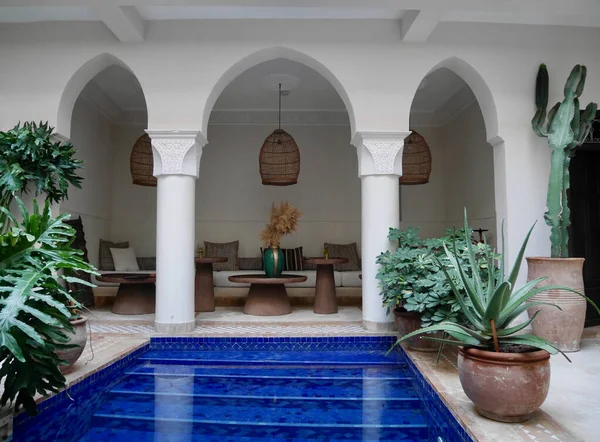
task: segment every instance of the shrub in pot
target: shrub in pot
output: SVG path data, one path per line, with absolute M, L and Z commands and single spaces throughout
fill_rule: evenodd
M 589 103 L 584 111 L 580 111 L 579 98 L 583 91 L 587 72 L 585 66 L 578 65 L 573 68 L 564 88 L 564 100 L 553 107 L 548 113 L 548 118 L 546 123 L 546 110 L 548 102 L 548 73 L 546 67 L 543 63 L 539 69 L 536 84 L 536 113 L 532 121 L 533 130 L 539 137 L 547 137 L 551 152 L 551 164 L 547 198 L 547 210 L 544 215 L 545 222 L 551 229 L 551 257 L 528 257 L 528 280 L 534 280 L 543 274 L 549 277 L 543 284 L 558 284 L 583 292 L 584 288 L 582 271 L 584 258 L 569 258 L 568 243 L 568 229 L 570 225 L 570 209 L 568 203 L 568 191 L 570 184 L 569 169 L 570 159 L 575 153 L 576 148 L 584 142 L 588 135 L 597 110 L 597 103 Z M 549 289 L 536 295 L 535 299 L 541 301 L 550 301 L 560 306 L 562 310 L 546 309 L 532 323 L 533 332 L 551 342 L 563 351 L 578 351 L 585 321 L 586 303 L 584 299 L 567 291 Z M 530 319 L 535 313 L 535 309 L 529 312 Z
M 393 312 L 400 337 L 422 327 L 426 327 L 448 321 L 462 324 L 467 321 L 441 267 L 450 267 L 450 261 L 446 258 L 443 246 L 446 242 L 456 241 L 459 262 L 464 263 L 468 260 L 465 236 L 470 238 L 471 230 L 447 230 L 445 237 L 422 240 L 419 236 L 417 227 L 404 230 L 391 228 L 388 236 L 389 240 L 399 244 L 395 252 L 386 251 L 377 258 L 377 262 L 380 266 L 378 276 L 384 307 Z M 481 280 L 487 282 L 487 265 L 486 252 L 492 252 L 487 244 L 479 244 L 473 247 Z M 423 351 L 438 351 L 439 342 L 422 339 L 417 336 L 407 342 L 412 349 Z M 461 283 L 457 280 L 457 285 L 463 290 Z
M 554 308 L 558 306 L 544 301 L 532 301 L 536 294 L 548 289 L 558 289 L 576 293 L 571 289 L 559 286 L 535 287 L 547 278 L 541 277 L 517 288 L 515 284 L 532 227 L 525 238 L 512 268 L 505 277 L 504 253 L 499 256 L 499 271 L 494 273 L 496 257 L 491 253 L 487 253 L 489 285 L 485 286 L 478 271 L 475 252 L 467 237 L 468 263 L 459 261 L 459 252 L 455 241 L 444 247 L 444 252 L 451 265 L 450 269 L 443 268 L 447 281 L 452 287 L 453 292 L 467 321 L 466 325 L 447 321 L 418 330 L 399 339 L 396 344 L 412 337 L 437 331 L 443 331 L 448 337 L 437 341 L 459 346 L 458 365 L 459 378 L 464 391 L 482 415 L 495 420 L 507 422 L 525 421 L 544 401 L 548 393 L 550 378 L 550 355 L 560 352 L 557 346 L 538 336 L 527 334 L 518 334 L 531 324 L 541 312 L 540 307 Z M 520 314 L 531 308 L 537 308 L 531 319 L 517 325 L 510 325 Z M 471 269 L 471 277 L 466 273 Z M 458 286 L 459 280 L 464 290 Z M 465 228 L 467 223 L 465 213 Z

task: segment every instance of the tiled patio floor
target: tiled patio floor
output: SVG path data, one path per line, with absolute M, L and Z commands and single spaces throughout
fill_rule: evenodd
M 463 392 L 456 371 L 456 352 L 449 349 L 441 362 L 435 365 L 435 354 L 409 352 L 412 358 L 452 410 L 477 441 L 504 442 L 522 441 L 547 442 L 597 441 L 597 423 L 600 419 L 600 384 L 595 380 L 600 369 L 600 327 L 585 330 L 582 352 L 570 355 L 574 364 L 569 364 L 560 357 L 552 357 L 552 380 L 549 397 L 541 410 L 529 421 L 522 424 L 503 424 L 481 417 Z M 197 328 L 191 335 L 206 336 L 275 336 L 352 335 L 371 334 L 362 328 L 361 311 L 354 307 L 342 307 L 337 315 L 315 315 L 308 309 L 297 309 L 293 314 L 283 317 L 257 318 L 244 315 L 239 308 L 222 308 L 213 313 L 202 313 L 197 316 Z M 72 373 L 67 378 L 70 383 L 82 378 L 135 349 L 153 335 L 153 315 L 133 316 L 114 315 L 107 309 L 98 309 L 90 317 L 94 355 L 88 346 Z

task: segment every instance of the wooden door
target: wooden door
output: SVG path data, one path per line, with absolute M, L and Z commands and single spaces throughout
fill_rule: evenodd
M 586 295 L 600 306 L 600 124 L 596 124 L 595 130 L 584 144 L 579 148 L 571 161 L 570 170 L 571 186 L 569 194 L 569 204 L 571 208 L 570 251 L 571 256 L 585 258 L 584 271 L 584 280 Z M 592 308 L 588 306 L 586 317 L 586 326 L 600 325 L 600 315 Z M 600 123 L 597 118 L 596 123 Z

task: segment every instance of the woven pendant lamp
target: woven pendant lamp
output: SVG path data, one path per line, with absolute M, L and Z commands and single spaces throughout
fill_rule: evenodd
M 261 148 L 259 156 L 259 168 L 263 185 L 284 186 L 297 184 L 300 168 L 300 155 L 298 147 L 292 136 L 285 131 L 281 129 L 281 84 L 279 84 L 279 98 L 278 129 L 274 130 L 266 139 Z
M 431 172 L 432 160 L 430 149 L 425 139 L 416 131 L 412 131 L 410 135 L 405 140 L 402 161 L 402 175 L 400 178 L 400 184 L 407 185 L 415 185 L 428 183 Z
M 138 138 L 132 149 L 130 160 L 130 170 L 133 184 L 144 186 L 153 187 L 157 187 L 157 179 L 153 175 L 153 156 L 150 137 L 146 134 L 145 134 Z

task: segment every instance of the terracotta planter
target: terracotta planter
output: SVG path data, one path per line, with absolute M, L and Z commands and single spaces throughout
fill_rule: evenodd
M 538 310 L 542 310 L 532 325 L 533 333 L 549 341 L 565 352 L 572 352 L 579 351 L 581 338 L 585 322 L 586 308 L 586 300 L 577 294 L 562 290 L 550 290 L 536 295 L 529 300 L 534 301 L 542 301 L 558 305 L 562 310 L 549 306 L 538 306 L 528 309 L 529 318 Z M 549 277 L 539 285 L 563 285 L 584 294 L 583 269 L 584 258 L 552 258 L 526 257 L 528 268 L 528 281 L 544 276 Z
M 421 320 L 419 315 L 414 312 L 408 312 L 403 309 L 394 309 L 394 318 L 399 337 L 406 335 L 421 328 Z M 431 352 L 437 352 L 439 349 L 440 343 L 426 339 L 421 339 L 420 335 L 415 337 L 409 338 L 407 342 L 410 349 L 418 351 Z M 430 336 L 441 337 L 441 334 L 436 333 Z
M 465 393 L 475 405 L 480 414 L 491 419 L 503 422 L 521 422 L 526 420 L 542 405 L 548 393 L 550 380 L 550 354 L 545 351 L 537 351 L 525 353 L 499 353 L 460 347 L 458 358 L 458 371 L 461 384 Z
M 81 318 L 70 322 L 74 328 L 74 332 L 70 341 L 68 344 L 77 345 L 77 347 L 63 350 L 59 350 L 56 352 L 60 359 L 66 360 L 70 365 L 63 365 L 59 366 L 59 369 L 63 374 L 71 371 L 75 363 L 79 358 L 85 348 L 87 340 L 87 324 L 88 318 L 84 316 L 79 317 Z

